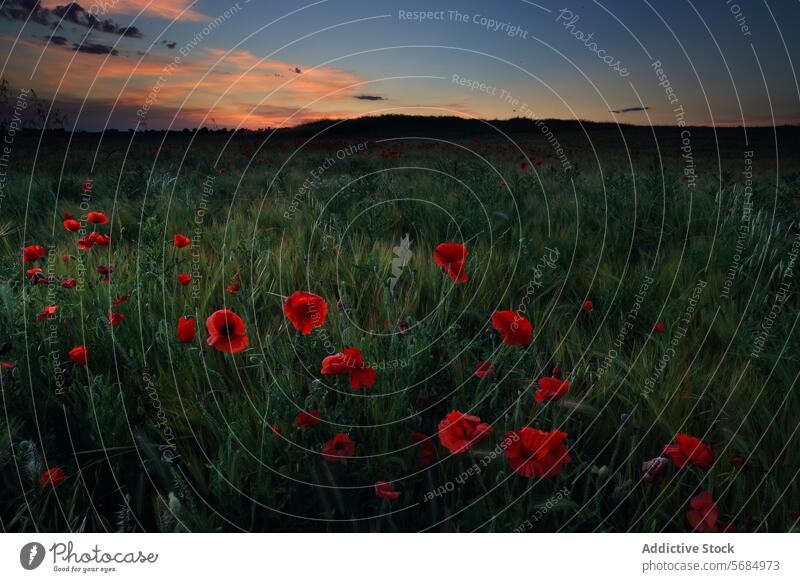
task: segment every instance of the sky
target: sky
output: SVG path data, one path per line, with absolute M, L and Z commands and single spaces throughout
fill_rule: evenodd
M 486 0 L 414 1 L 356 0 L 87 0 L 78 4 L 57 0 L 2 0 L 0 7 L 0 72 L 16 93 L 28 87 L 54 102 L 69 119 L 68 129 L 181 129 L 201 126 L 256 129 L 294 125 L 324 118 L 344 118 L 392 113 L 504 119 L 514 117 L 573 119 L 641 124 L 766 125 L 800 122 L 800 90 L 793 65 L 800 65 L 800 2 L 771 0 L 640 0 L 570 1 Z

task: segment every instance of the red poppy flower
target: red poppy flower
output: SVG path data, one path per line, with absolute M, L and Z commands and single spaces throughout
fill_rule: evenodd
M 38 479 L 41 487 L 49 487 L 53 488 L 64 482 L 67 478 L 65 472 L 60 468 L 51 468 L 41 474 Z
M 88 351 L 84 346 L 80 345 L 72 348 L 68 353 L 71 360 L 76 364 L 82 366 L 86 366 L 88 359 Z
M 309 428 L 318 425 L 321 421 L 320 413 L 319 409 L 314 409 L 310 413 L 303 411 L 297 414 L 295 421 L 295 426 L 299 428 Z
M 174 246 L 177 248 L 183 248 L 191 244 L 191 239 L 181 234 L 175 234 L 173 238 Z
M 528 163 L 524 162 L 521 162 L 519 165 L 519 169 L 524 172 L 525 171 L 529 168 Z
M 87 180 L 82 183 L 82 188 L 83 192 L 88 192 L 92 189 L 93 185 L 93 183 L 91 180 Z
M 322 362 L 322 368 L 320 373 L 324 375 L 334 375 L 349 374 L 352 369 L 358 366 L 362 366 L 364 362 L 362 354 L 358 348 L 346 348 L 344 351 L 324 358 Z
M 583 302 L 582 306 L 582 310 L 586 312 L 591 312 L 593 309 L 593 303 L 591 300 L 587 300 Z
M 310 292 L 302 291 L 296 291 L 289 296 L 284 303 L 283 310 L 286 316 L 298 332 L 304 335 L 310 334 L 314 328 L 319 327 L 323 325 L 328 312 L 328 308 L 327 304 L 323 298 Z
M 542 163 L 543 163 L 542 160 L 536 160 L 536 163 L 537 167 L 541 167 Z
M 184 273 L 180 273 L 177 277 L 178 282 L 183 286 L 187 286 L 191 283 L 192 279 L 191 275 Z
M 529 320 L 523 315 L 513 311 L 497 311 L 493 313 L 491 320 L 493 326 L 502 336 L 503 343 L 514 346 L 520 346 L 529 344 L 532 340 L 532 333 L 533 329 Z
M 346 348 L 343 352 L 332 355 L 323 359 L 321 373 L 323 375 L 338 375 L 349 374 L 352 389 L 369 388 L 374 385 L 376 378 L 376 372 L 364 362 L 363 356 L 358 348 Z
M 715 457 L 712 449 L 703 443 L 699 438 L 685 434 L 678 434 L 676 437 L 676 445 L 668 445 L 664 447 L 664 452 L 673 462 L 678 467 L 683 467 L 688 464 L 692 464 L 704 470 L 708 470 L 713 465 Z
M 400 492 L 396 491 L 393 484 L 387 482 L 379 481 L 375 483 L 375 490 L 376 496 L 390 500 L 395 500 L 399 498 Z
M 329 462 L 344 462 L 348 457 L 352 457 L 355 453 L 356 443 L 350 439 L 349 435 L 345 433 L 338 433 L 330 440 L 325 443 L 322 448 L 322 452 L 325 459 Z
M 111 237 L 107 234 L 102 234 L 94 232 L 89 235 L 91 240 L 93 241 L 95 245 L 100 246 L 108 246 L 111 242 Z
M 566 447 L 563 443 L 568 434 L 557 430 L 545 432 L 529 427 L 523 427 L 517 432 L 509 432 L 506 436 L 506 440 L 510 442 L 505 451 L 507 460 L 512 469 L 519 475 L 529 478 L 553 477 L 559 474 L 565 465 L 571 463 L 571 458 Z
M 103 225 L 109 223 L 109 218 L 101 212 L 96 211 L 92 211 L 87 214 L 87 221 L 94 224 Z
M 435 446 L 432 438 L 420 432 L 412 432 L 410 436 L 411 443 L 418 445 L 419 449 L 417 457 L 417 464 L 420 466 L 427 466 L 432 463 L 435 455 Z
M 182 343 L 189 343 L 195 338 L 196 330 L 195 320 L 192 317 L 183 317 L 179 318 L 177 328 L 177 334 L 178 340 Z
M 275 436 L 275 437 L 279 437 L 282 435 L 282 431 L 280 426 L 278 423 L 274 423 L 271 428 L 272 431 Z
M 717 522 L 720 512 L 714 500 L 710 491 L 703 491 L 691 499 L 690 504 L 690 510 L 686 512 L 686 517 L 693 531 L 704 533 L 712 533 L 717 531 Z
M 107 284 L 110 280 L 110 276 L 114 271 L 113 265 L 100 264 L 96 268 L 97 273 L 101 275 L 101 280 Z
M 55 318 L 58 305 L 53 305 L 51 306 L 45 306 L 44 311 L 38 314 L 37 317 L 38 320 L 49 319 Z
M 87 235 L 78 239 L 77 244 L 79 250 L 86 251 L 90 250 L 94 246 L 95 242 L 95 238 L 91 235 Z
M 557 400 L 564 396 L 568 390 L 570 385 L 570 381 L 554 377 L 541 378 L 538 382 L 539 387 L 534 398 L 537 402 L 541 402 L 553 400 Z
M 114 307 L 118 307 L 126 302 L 130 299 L 131 295 L 132 294 L 128 293 L 120 296 L 114 299 L 113 302 Z
M 97 232 L 91 232 L 91 233 L 80 238 L 77 241 L 79 249 L 83 250 L 87 250 L 94 246 L 97 240 Z
M 16 364 L 12 362 L 0 361 L 0 369 L 7 369 L 12 370 L 16 368 Z
M 122 322 L 124 318 L 124 314 L 120 313 L 115 313 L 109 310 L 108 318 L 111 326 L 115 326 Z
M 31 278 L 38 274 L 43 274 L 43 270 L 40 268 L 34 268 L 26 270 L 26 276 L 30 278 Z
M 376 378 L 376 371 L 372 368 L 366 366 L 352 371 L 351 376 L 350 374 L 351 387 L 356 390 L 363 388 L 369 388 L 374 385 Z
M 223 309 L 215 312 L 206 320 L 206 325 L 209 335 L 207 342 L 209 346 L 213 347 L 219 351 L 227 353 L 237 353 L 247 348 L 249 344 L 249 340 L 243 320 L 237 315 L 231 311 Z
M 653 333 L 659 333 L 659 334 L 664 332 L 666 328 L 666 326 L 665 322 L 661 321 L 660 321 L 653 325 L 652 330 Z
M 33 262 L 42 258 L 47 252 L 45 248 L 39 245 L 31 245 L 23 248 L 23 263 Z
M 241 288 L 239 284 L 234 283 L 234 284 L 229 285 L 226 290 L 227 293 L 231 295 L 235 294 L 239 292 Z
M 457 454 L 465 452 L 478 442 L 490 434 L 492 430 L 491 424 L 481 422 L 480 417 L 467 415 L 454 410 L 445 417 L 438 425 L 440 442 L 452 453 Z
M 491 361 L 481 361 L 477 363 L 474 373 L 475 376 L 481 379 L 485 378 L 487 375 L 492 378 L 495 377 L 495 372 L 492 366 Z
M 77 280 L 73 278 L 66 277 L 61 279 L 60 284 L 63 288 L 71 289 L 77 286 Z
M 67 231 L 73 232 L 77 232 L 81 229 L 81 225 L 78 221 L 71 218 L 63 220 L 63 225 Z
M 446 270 L 451 279 L 458 283 L 466 282 L 468 279 L 464 264 L 468 253 L 465 245 L 456 243 L 442 243 L 437 246 L 433 255 L 435 261 L 438 266 Z

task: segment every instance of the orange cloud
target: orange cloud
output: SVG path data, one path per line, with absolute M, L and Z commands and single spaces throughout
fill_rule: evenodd
M 32 82 L 36 91 L 49 96 L 59 93 L 56 102 L 68 102 L 75 110 L 88 94 L 93 116 L 102 116 L 101 105 L 110 109 L 115 102 L 115 126 L 134 127 L 139 119 L 135 112 L 145 109 L 144 119 L 153 127 L 160 127 L 171 113 L 178 112 L 178 125 L 209 124 L 212 118 L 219 126 L 257 128 L 266 126 L 293 125 L 313 119 L 339 117 L 369 109 L 351 97 L 362 91 L 363 78 L 351 72 L 330 67 L 312 68 L 301 66 L 302 73 L 295 73 L 295 64 L 276 60 L 265 60 L 247 51 L 234 51 L 225 57 L 225 51 L 213 48 L 197 48 L 185 58 L 175 52 L 150 54 L 139 64 L 137 55 L 121 48 L 118 56 L 74 52 L 70 47 L 38 44 L 30 41 L 16 41 L 7 74 L 14 86 L 29 86 L 32 64 L 40 61 Z M 0 37 L 0 45 L 14 45 L 13 37 Z
M 94 0 L 83 7 L 87 10 L 90 10 L 93 15 L 101 19 L 108 15 L 115 14 L 136 15 L 141 12 L 146 15 L 153 16 L 168 20 L 204 22 L 210 20 L 209 17 L 186 7 L 192 4 L 192 0 Z M 69 0 L 42 0 L 41 5 L 46 8 L 51 9 L 57 6 L 67 4 Z

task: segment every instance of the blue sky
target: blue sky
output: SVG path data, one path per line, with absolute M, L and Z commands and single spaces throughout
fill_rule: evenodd
M 44 0 L 29 19 L 31 0 L 7 0 L 0 12 L 0 40 L 8 57 L 1 72 L 16 86 L 28 86 L 55 98 L 81 128 L 186 127 L 213 123 L 230 127 L 290 125 L 323 117 L 342 117 L 389 112 L 509 118 L 520 115 L 634 123 L 676 124 L 676 107 L 682 107 L 686 123 L 719 125 L 792 123 L 800 121 L 800 97 L 792 63 L 800 63 L 795 25 L 800 21 L 800 3 L 755 1 L 527 2 L 523 0 L 439 2 L 407 2 L 331 0 L 317 2 L 200 0 L 102 0 L 65 10 L 61 1 Z M 406 15 L 418 11 L 435 13 L 423 23 Z

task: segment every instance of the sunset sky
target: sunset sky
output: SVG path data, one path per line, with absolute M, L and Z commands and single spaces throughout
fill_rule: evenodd
M 5 0 L 0 11 L 3 75 L 16 91 L 26 86 L 55 101 L 77 129 L 221 127 L 259 128 L 298 124 L 309 120 L 392 113 L 474 116 L 493 119 L 520 116 L 675 125 L 677 107 L 683 107 L 687 124 L 763 125 L 800 122 L 800 91 L 792 67 L 800 64 L 800 39 L 795 30 L 800 18 L 800 3 L 774 1 L 620 1 L 561 3 L 518 0 L 395 2 L 380 0 L 321 0 L 314 2 L 251 0 L 99 0 L 65 6 L 63 0 Z M 431 11 L 430 19 L 421 22 L 408 15 L 416 11 Z

